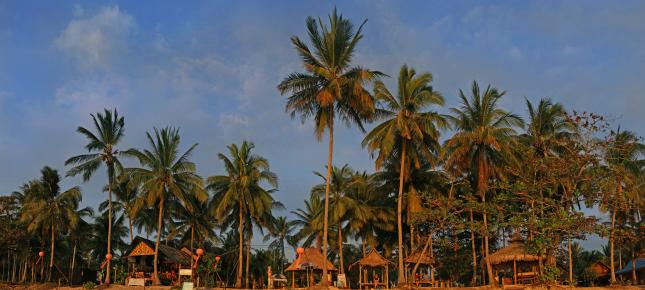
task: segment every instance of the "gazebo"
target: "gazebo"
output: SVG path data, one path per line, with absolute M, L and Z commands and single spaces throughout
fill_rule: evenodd
M 434 258 L 428 255 L 428 253 L 424 253 L 419 250 L 414 252 L 408 256 L 404 259 L 404 263 L 406 267 L 406 272 L 411 266 L 413 268 L 418 262 L 420 266 L 425 266 L 426 268 L 431 267 L 434 263 Z M 418 281 L 419 286 L 424 284 L 429 285 L 433 285 L 433 276 L 429 279 L 421 277 Z M 414 277 L 410 277 L 409 280 L 415 281 Z M 411 272 L 408 272 L 408 275 L 411 275 Z
M 523 241 L 518 232 L 509 240 L 509 244 L 505 247 L 491 254 L 488 258 L 497 278 L 500 272 L 505 272 L 509 269 L 512 269 L 513 273 L 513 284 L 534 282 L 537 277 L 537 267 L 540 257 L 529 253 L 525 249 Z M 518 272 L 519 269 L 522 272 Z M 501 282 L 505 284 L 503 280 Z
M 359 288 L 361 289 L 365 286 L 371 286 L 376 289 L 379 286 L 384 286 L 389 290 L 389 276 L 388 272 L 390 264 L 395 265 L 394 263 L 385 258 L 381 255 L 373 247 L 368 254 L 364 257 L 355 262 L 349 266 L 349 270 L 356 265 L 360 266 L 359 267 Z M 372 268 L 372 282 L 369 282 L 367 275 L 363 276 L 363 268 L 366 267 Z M 379 280 L 376 275 L 374 268 L 381 268 L 382 266 L 381 276 L 384 277 L 384 280 Z
M 136 236 L 128 249 L 123 256 L 127 260 L 129 276 L 132 278 L 149 278 L 149 274 L 153 271 L 153 264 L 155 243 L 142 237 Z M 159 244 L 158 263 L 160 278 L 171 279 L 177 278 L 177 273 L 180 268 L 191 268 L 190 254 L 184 252 L 163 244 Z
M 307 275 L 306 278 L 307 283 L 307 287 L 309 287 L 315 283 L 313 275 L 314 271 L 322 271 L 324 263 L 327 263 L 327 268 L 329 272 L 337 272 L 337 270 L 331 262 L 324 258 L 320 249 L 314 248 L 298 248 L 297 253 L 297 257 L 291 265 L 284 270 L 287 272 L 291 272 L 292 280 L 292 288 L 295 288 L 295 272 L 305 271 Z M 325 277 L 321 277 L 322 280 Z

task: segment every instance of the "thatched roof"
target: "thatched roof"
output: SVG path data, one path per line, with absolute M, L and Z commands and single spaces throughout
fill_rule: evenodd
M 173 264 L 190 265 L 190 255 L 183 252 L 172 247 L 159 243 L 159 257 L 160 263 Z M 154 254 L 155 243 L 151 241 L 141 237 L 137 236 L 133 241 L 128 249 L 123 256 L 125 257 L 144 256 L 150 256 Z
M 430 265 L 434 263 L 434 259 L 426 253 L 422 256 L 421 255 L 421 251 L 416 251 L 404 259 L 405 264 L 416 264 L 418 261 L 420 265 Z
M 489 256 L 488 259 L 492 265 L 499 264 L 507 262 L 518 261 L 526 262 L 537 261 L 539 260 L 539 256 L 528 253 L 525 248 L 522 238 L 519 234 L 515 234 L 507 246 L 497 251 Z
M 375 249 L 371 249 L 369 253 L 364 257 L 353 263 L 349 266 L 350 269 L 357 264 L 360 265 L 372 267 L 386 266 L 387 264 L 395 265 L 395 264 L 378 253 Z
M 319 249 L 315 248 L 306 248 L 303 254 L 299 255 L 289 267 L 284 270 L 287 271 L 303 271 L 309 269 L 322 270 L 324 264 L 322 263 L 326 262 L 328 271 L 337 271 L 333 264 L 323 257 L 322 253 Z

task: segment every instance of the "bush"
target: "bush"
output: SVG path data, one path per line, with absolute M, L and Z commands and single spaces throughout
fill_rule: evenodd
M 93 282 L 87 282 L 83 284 L 83 288 L 86 289 L 94 289 L 96 288 L 96 284 Z
M 551 265 L 545 265 L 543 269 L 542 275 L 540 277 L 540 281 L 543 283 L 548 284 L 552 284 L 556 283 L 561 274 L 560 270 L 557 266 Z

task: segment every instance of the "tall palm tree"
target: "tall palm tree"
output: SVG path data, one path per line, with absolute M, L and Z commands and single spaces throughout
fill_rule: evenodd
M 272 195 L 273 189 L 264 189 L 263 182 L 274 188 L 277 187 L 277 176 L 270 170 L 268 160 L 258 155 L 252 154 L 255 144 L 245 141 L 239 146 L 235 144 L 227 146 L 230 157 L 219 152 L 218 157 L 224 164 L 227 175 L 212 176 L 208 178 L 208 184 L 207 189 L 214 193 L 213 197 L 209 206 L 216 217 L 221 220 L 233 213 L 237 213 L 239 237 L 238 269 L 235 287 L 239 289 L 242 285 L 242 270 L 244 246 L 245 220 L 250 218 L 260 219 L 270 214 L 274 206 L 274 201 Z
M 82 198 L 81 192 L 79 187 L 73 187 L 65 191 L 61 192 L 60 185 L 61 178 L 57 170 L 51 168 L 46 166 L 41 171 L 41 177 L 38 181 L 32 182 L 24 186 L 25 192 L 25 201 L 21 216 L 21 222 L 28 224 L 27 230 L 30 232 L 41 231 L 50 233 L 50 256 L 48 276 L 50 282 L 52 278 L 52 269 L 54 265 L 55 247 L 55 240 L 57 235 L 61 233 L 66 233 L 68 230 L 76 228 L 80 219 L 79 214 L 77 211 Z
M 527 125 L 526 133 L 520 136 L 527 144 L 533 147 L 537 155 L 541 157 L 551 154 L 559 139 L 567 136 L 571 129 L 571 124 L 567 119 L 567 115 L 563 106 L 558 103 L 553 103 L 550 99 L 542 98 L 536 106 L 526 99 L 529 121 Z
M 135 215 L 132 208 L 135 200 L 139 193 L 139 189 L 137 185 L 130 182 L 130 177 L 123 173 L 116 181 L 112 190 L 116 200 L 112 202 L 112 213 L 123 211 L 123 213 L 128 219 L 129 234 L 130 242 L 133 242 L 133 226 Z M 99 206 L 99 210 L 102 211 L 107 208 L 109 208 L 109 201 L 104 201 Z M 108 185 L 103 189 L 108 192 Z
M 400 155 L 400 172 L 397 205 L 398 253 L 398 283 L 405 283 L 403 260 L 403 238 L 402 209 L 404 181 L 406 169 L 411 167 L 406 161 L 418 168 L 422 164 L 423 160 L 434 161 L 439 148 L 439 129 L 448 127 L 444 117 L 435 112 L 424 110 L 433 105 L 443 105 L 444 101 L 442 96 L 430 86 L 433 78 L 430 73 L 417 74 L 415 70 L 403 65 L 400 71 L 398 79 L 398 91 L 396 97 L 391 93 L 383 82 L 377 80 L 374 90 L 375 97 L 382 107 L 377 112 L 386 119 L 369 132 L 365 137 L 362 143 L 372 155 L 377 151 L 376 165 L 377 171 L 386 160 L 396 155 Z
M 271 239 L 275 239 L 270 243 L 269 247 L 274 248 L 278 248 L 280 251 L 280 262 L 279 264 L 280 270 L 282 273 L 284 264 L 287 260 L 286 261 L 285 248 L 285 242 L 292 236 L 295 229 L 295 222 L 289 220 L 283 216 L 279 216 L 279 217 L 272 219 L 272 225 L 268 234 L 264 238 L 265 243 Z
M 332 169 L 334 121 L 338 117 L 347 125 L 354 123 L 364 132 L 363 123 L 373 110 L 373 101 L 371 95 L 363 88 L 366 84 L 381 76 L 381 72 L 373 71 L 351 65 L 356 46 L 362 36 L 362 30 L 365 20 L 356 30 L 350 20 L 345 18 L 334 10 L 329 17 L 329 26 L 325 25 L 321 18 L 308 17 L 306 21 L 306 27 L 313 51 L 298 36 L 293 36 L 291 40 L 300 57 L 306 72 L 291 73 L 278 85 L 278 89 L 282 95 L 289 94 L 285 111 L 289 111 L 293 119 L 298 115 L 303 121 L 313 117 L 316 137 L 320 142 L 325 131 L 329 129 L 329 142 L 326 179 L 329 181 Z M 329 182 L 326 185 L 323 236 L 323 257 L 327 254 L 328 236 Z M 323 277 L 327 277 L 328 272 L 327 264 L 323 264 Z M 327 285 L 327 279 L 323 279 L 323 284 Z
M 489 86 L 481 93 L 478 83 L 474 81 L 471 90 L 473 95 L 469 98 L 460 90 L 461 107 L 451 109 L 453 116 L 448 117 L 458 131 L 446 142 L 446 167 L 451 168 L 456 168 L 462 172 L 469 171 L 475 176 L 476 191 L 480 196 L 485 205 L 489 178 L 502 175 L 502 166 L 509 157 L 511 150 L 510 146 L 511 138 L 515 133 L 513 128 L 523 126 L 523 120 L 518 116 L 499 108 L 498 101 L 503 97 L 505 93 Z M 489 238 L 486 207 L 483 211 L 484 235 L 484 243 L 485 257 L 489 257 Z M 495 284 L 489 260 L 485 258 L 490 283 Z
M 169 235 L 170 240 L 177 235 L 181 235 L 181 242 L 184 244 L 189 243 L 191 252 L 193 252 L 195 242 L 195 238 L 199 246 L 202 242 L 216 238 L 216 234 L 214 230 L 216 224 L 211 213 L 208 208 L 208 201 L 200 201 L 192 196 L 188 201 L 191 206 L 184 206 L 180 204 L 172 207 L 174 209 L 172 216 L 173 231 Z
M 181 137 L 178 130 L 171 127 L 167 127 L 160 130 L 155 127 L 154 134 L 146 133 L 150 148 L 142 151 L 137 149 L 129 149 L 125 154 L 136 157 L 140 163 L 140 167 L 127 169 L 133 183 L 140 186 L 141 195 L 135 202 L 133 208 L 135 212 L 144 207 L 157 207 L 159 211 L 157 219 L 157 234 L 155 246 L 153 283 L 156 285 L 160 284 L 157 269 L 159 244 L 163 232 L 162 223 L 166 206 L 171 200 L 176 200 L 185 206 L 191 207 L 189 200 L 193 197 L 201 201 L 207 200 L 208 196 L 204 190 L 202 178 L 196 174 L 196 165 L 189 160 L 192 153 L 197 144 L 193 144 L 187 151 L 180 155 L 179 150 Z
M 121 140 L 124 134 L 124 118 L 119 116 L 115 108 L 114 112 L 105 109 L 103 114 L 99 113 L 91 115 L 95 128 L 95 133 L 81 126 L 77 127 L 77 131 L 86 137 L 89 141 L 85 147 L 90 153 L 75 156 L 68 159 L 64 165 L 74 165 L 68 172 L 66 176 L 75 176 L 81 173 L 84 181 L 88 181 L 95 172 L 104 163 L 107 169 L 108 183 L 109 221 L 111 221 L 112 209 L 112 188 L 115 178 L 119 173 L 122 166 L 118 158 L 119 152 L 116 146 Z M 108 225 L 108 235 L 107 252 L 111 254 L 111 225 Z M 106 284 L 110 283 L 110 271 L 108 270 L 105 279 Z M 110 261 L 108 261 L 106 269 L 110 269 Z
M 324 214 L 324 201 L 316 194 L 311 194 L 309 199 L 304 201 L 304 208 L 299 208 L 292 212 L 296 217 L 294 224 L 300 228 L 294 237 L 297 242 L 304 239 L 303 246 L 305 247 L 309 247 L 315 242 L 317 248 L 322 248 L 322 238 L 321 233 L 323 230 L 323 223 L 322 218 Z
M 610 199 L 613 203 L 610 233 L 609 240 L 609 259 L 611 275 L 610 280 L 611 284 L 616 283 L 614 267 L 615 227 L 616 221 L 616 215 L 619 210 L 619 204 L 624 203 L 630 198 L 637 199 L 642 196 L 642 192 L 635 191 L 630 189 L 638 184 L 639 173 L 645 166 L 645 144 L 639 142 L 640 140 L 633 132 L 627 131 L 620 131 L 620 128 L 611 138 L 605 151 L 605 161 L 613 179 L 614 189 L 613 195 Z

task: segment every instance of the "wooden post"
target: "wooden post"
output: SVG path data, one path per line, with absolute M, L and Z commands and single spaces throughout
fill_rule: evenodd
M 359 289 L 362 289 L 362 284 L 363 282 L 362 278 L 362 274 L 363 268 L 362 270 L 362 265 L 359 264 Z
M 386 264 L 385 269 L 385 277 L 386 289 L 389 289 L 389 265 Z
M 517 269 L 516 258 L 514 258 L 513 261 L 513 268 L 514 282 L 515 286 L 517 283 Z

